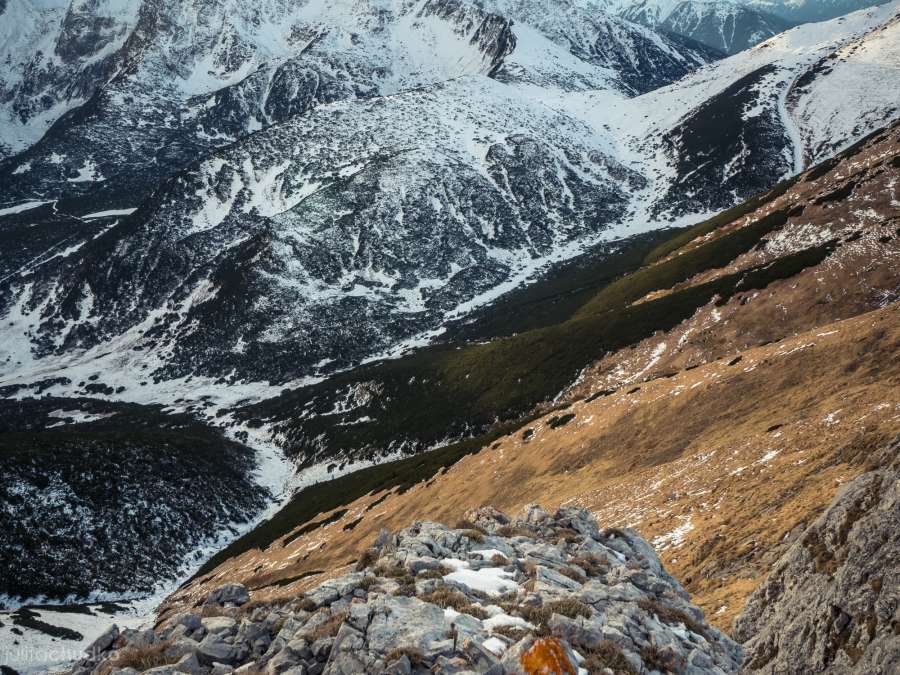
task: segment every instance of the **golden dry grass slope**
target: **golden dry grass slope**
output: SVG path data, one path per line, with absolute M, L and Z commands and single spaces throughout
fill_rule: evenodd
M 584 505 L 609 527 L 632 525 L 655 544 L 667 566 L 684 584 L 715 625 L 726 629 L 777 558 L 830 501 L 841 484 L 864 471 L 871 456 L 900 433 L 900 126 L 871 139 L 857 154 L 809 174 L 775 200 L 685 244 L 675 255 L 788 207 L 792 215 L 751 250 L 720 269 L 705 272 L 679 285 L 690 286 L 832 241 L 833 251 L 821 262 L 760 289 L 736 293 L 723 303 L 712 301 L 676 327 L 606 356 L 591 366 L 554 402 L 551 411 L 411 489 L 371 494 L 312 519 L 321 527 L 299 522 L 291 535 L 223 562 L 209 575 L 193 580 L 167 601 L 171 609 L 193 601 L 226 579 L 247 583 L 257 600 L 295 595 L 354 562 L 382 528 L 397 529 L 424 518 L 453 523 L 468 509 L 488 504 L 510 513 L 533 501 L 548 507 L 566 504 Z

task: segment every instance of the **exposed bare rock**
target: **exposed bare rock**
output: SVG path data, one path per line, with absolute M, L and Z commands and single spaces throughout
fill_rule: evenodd
M 490 507 L 471 511 L 455 530 L 431 521 L 419 521 L 393 535 L 385 536 L 369 551 L 360 570 L 329 580 L 304 595 L 271 606 L 256 601 L 231 610 L 223 617 L 178 614 L 163 622 L 155 659 L 143 661 L 145 672 L 250 673 L 479 673 L 644 673 L 667 670 L 682 673 L 735 673 L 741 661 L 741 647 L 709 625 L 678 582 L 666 573 L 652 548 L 632 529 L 602 531 L 585 509 L 560 508 L 552 516 L 532 504 L 515 520 Z M 76 671 L 138 663 L 134 655 L 147 644 L 120 640 L 100 659 L 82 661 Z M 229 584 L 212 591 L 203 611 L 210 612 L 223 597 L 234 598 L 243 586 Z
M 896 673 L 900 667 L 900 567 L 900 533 L 897 528 L 900 517 L 900 441 L 895 441 L 884 454 L 885 466 L 859 476 L 844 487 L 827 510 L 788 551 L 764 584 L 752 595 L 744 611 L 735 622 L 735 637 L 747 645 L 746 671 L 756 673 Z

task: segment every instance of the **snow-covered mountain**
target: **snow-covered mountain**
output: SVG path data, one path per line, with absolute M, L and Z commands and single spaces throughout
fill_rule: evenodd
M 755 7 L 737 0 L 609 0 L 609 7 L 623 18 L 698 42 L 728 54 L 734 54 L 761 42 L 789 28 L 797 22 L 791 22 L 768 11 L 763 7 Z
M 0 295 L 4 315 L 0 384 L 23 385 L 54 376 L 54 394 L 82 392 L 78 382 L 95 373 L 121 399 L 172 401 L 192 387 L 228 380 L 296 382 L 428 339 L 445 324 L 527 280 L 537 269 L 574 255 L 596 241 L 618 238 L 730 206 L 805 166 L 804 160 L 844 146 L 897 114 L 888 92 L 897 78 L 895 39 L 898 2 L 820 26 L 802 26 L 739 55 L 700 68 L 678 82 L 634 98 L 629 74 L 672 66 L 671 77 L 703 60 L 698 53 L 615 19 L 584 19 L 578 2 L 556 17 L 529 11 L 528 3 L 506 0 L 491 6 L 518 19 L 459 2 L 389 3 L 359 0 L 349 11 L 308 4 L 263 7 L 292 13 L 275 40 L 270 15 L 214 2 L 238 18 L 220 23 L 176 17 L 185 34 L 142 5 L 138 25 L 151 14 L 161 28 L 89 102 L 62 117 L 39 143 L 6 161 L 7 202 L 29 200 L 1 210 L 5 268 Z M 829 84 L 853 67 L 810 70 L 832 53 L 851 44 L 884 84 L 847 101 L 831 95 Z M 831 110 L 829 127 L 821 128 L 808 114 L 818 107 Z M 616 59 L 599 49 L 613 36 Z M 181 49 L 177 69 L 165 56 Z M 295 26 L 319 26 L 315 36 Z M 267 61 L 262 50 L 283 50 Z
M 249 256 L 248 274 L 260 284 L 260 297 L 242 295 L 257 327 L 247 332 L 228 329 L 228 342 L 237 363 L 259 362 L 242 345 L 262 345 L 264 370 L 279 380 L 284 369 L 267 345 L 280 345 L 286 335 L 308 355 L 286 370 L 295 373 L 338 356 L 348 343 L 360 345 L 340 360 L 354 359 L 436 325 L 437 317 L 525 272 L 565 244 L 615 221 L 638 177 L 625 172 L 584 125 L 546 107 L 540 99 L 567 91 L 600 90 L 627 96 L 670 82 L 709 60 L 711 54 L 614 17 L 591 13 L 575 2 L 557 16 L 538 12 L 529 3 L 498 0 L 493 3 L 356 1 L 349 4 L 266 2 L 252 7 L 228 0 L 198 0 L 192 3 L 135 2 L 112 20 L 104 10 L 81 23 L 115 26 L 116 43 L 99 54 L 92 46 L 67 49 L 67 27 L 92 6 L 48 5 L 37 20 L 29 4 L 9 4 L 4 15 L 46 35 L 28 59 L 28 35 L 9 49 L 8 151 L 23 149 L 0 164 L 0 202 L 47 206 L 22 212 L 8 207 L 3 264 L 10 281 L 35 268 L 48 279 L 68 267 L 78 291 L 65 301 L 40 282 L 18 298 L 33 310 L 46 299 L 53 305 L 39 332 L 69 315 L 56 300 L 77 309 L 78 315 L 50 349 L 93 346 L 140 324 L 151 309 L 192 297 L 214 268 L 234 266 L 231 256 Z M 403 313 L 393 329 L 361 325 L 351 317 L 375 303 L 378 313 Z M 94 257 L 119 269 L 105 271 L 103 282 L 82 280 L 85 261 Z M 328 199 L 341 201 L 338 238 L 320 217 Z M 132 221 L 149 239 L 139 237 L 124 222 L 107 234 L 101 234 L 155 191 Z M 230 187 L 218 186 L 224 162 L 239 170 Z M 268 244 L 273 218 L 294 221 Z M 394 223 L 398 209 L 406 231 L 371 227 L 372 222 Z M 182 227 L 185 210 L 199 209 L 195 226 Z M 196 358 L 187 335 L 180 336 L 187 362 Z M 128 253 L 108 255 L 121 244 L 146 261 L 141 265 Z M 333 250 L 328 261 L 317 258 L 321 239 Z M 217 207 L 202 191 L 214 189 L 224 195 Z M 219 226 L 228 220 L 236 228 L 226 242 Z M 256 205 L 238 196 L 244 179 Z M 121 294 L 123 282 L 151 291 Z M 266 264 L 251 248 L 271 246 Z M 469 237 L 468 229 L 483 220 L 480 239 Z M 221 375 L 226 359 L 216 356 L 211 370 Z M 420 242 L 432 231 L 436 253 Z M 540 196 L 539 187 L 558 193 L 552 201 Z M 182 176 L 169 177 L 210 152 Z M 60 85 L 83 77 L 77 91 Z M 277 328 L 282 310 L 294 318 Z M 289 309 L 298 297 L 308 311 Z M 18 350 L 10 365 L 25 365 Z M 51 130 L 29 146 L 51 120 Z M 86 63 L 103 74 L 92 79 Z M 272 201 L 283 184 L 289 193 Z M 386 203 L 369 203 L 373 193 Z M 108 318 L 94 323 L 92 312 Z
M 786 100 L 786 105 L 797 124 L 802 143 L 802 163 L 807 166 L 831 156 L 860 128 L 875 128 L 900 116 L 900 99 L 896 92 L 896 68 L 900 61 L 900 17 L 895 17 L 862 38 L 845 43 L 838 49 L 822 58 L 795 81 Z M 859 102 L 859 105 L 847 105 L 848 101 Z
M 10 0 L 2 19 L 11 34 L 0 57 L 4 69 L 0 94 L 0 157 L 28 150 L 0 168 L 6 188 L 0 199 L 16 194 L 96 192 L 100 181 L 105 193 L 147 191 L 150 185 L 203 154 L 323 102 L 391 94 L 461 76 L 490 74 L 504 80 L 566 90 L 596 88 L 643 92 L 672 81 L 709 60 L 711 55 L 607 15 L 593 15 L 574 2 L 556 17 L 528 12 L 528 2 L 461 3 L 449 0 L 356 0 L 346 3 L 269 1 L 250 5 L 232 0 L 195 0 L 185 3 L 130 0 L 95 7 L 93 3 L 51 4 L 38 12 L 29 0 Z M 533 21 L 513 28 L 521 14 Z
M 590 92 L 567 95 L 559 104 L 596 124 L 607 124 L 622 145 L 634 153 L 632 161 L 645 167 L 652 196 L 645 198 L 652 218 L 678 217 L 702 209 L 718 210 L 729 207 L 739 195 L 754 194 L 841 148 L 900 114 L 893 86 L 885 84 L 897 77 L 900 3 L 895 2 L 822 23 L 798 26 L 742 53 L 700 69 L 676 83 L 626 102 L 610 104 L 600 111 L 601 97 Z M 848 98 L 845 86 L 855 94 Z
M 729 54 L 733 54 L 753 46 L 793 26 L 809 22 L 823 21 L 883 3 L 887 0 L 605 0 L 605 8 L 626 19 L 692 40 Z
M 783 18 L 794 23 L 801 23 L 828 20 L 849 13 L 870 7 L 885 4 L 886 0 L 737 0 L 744 5 L 757 8 Z
M 177 363 L 168 376 L 228 374 L 282 381 L 312 372 L 316 363 L 335 361 L 344 366 L 440 324 L 444 317 L 517 278 L 576 241 L 604 231 L 628 210 L 627 193 L 643 187 L 643 178 L 605 152 L 589 126 L 517 95 L 514 88 L 487 78 L 457 80 L 391 96 L 322 105 L 217 152 L 162 185 L 130 218 L 88 240 L 77 252 L 47 262 L 33 272 L 31 287 L 16 301 L 23 312 L 41 311 L 39 356 L 91 347 L 131 330 L 142 346 L 142 360 L 157 358 L 156 366 Z
M 272 495 L 254 481 L 255 452 L 186 415 L 166 416 L 156 408 L 91 400 L 45 398 L 22 401 L 0 400 L 0 440 L 3 462 L 3 478 L 0 482 L 0 511 L 5 525 L 0 532 L 0 566 L 17 571 L 0 579 L 0 609 L 17 605 L 24 598 L 99 597 L 154 590 L 162 579 L 175 579 L 209 546 L 215 547 L 217 530 L 247 526 Z

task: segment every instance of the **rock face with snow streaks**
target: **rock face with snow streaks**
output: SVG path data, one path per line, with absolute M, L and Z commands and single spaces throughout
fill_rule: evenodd
M 805 142 L 812 108 L 827 98 L 829 74 L 820 75 L 800 100 L 786 100 L 792 81 L 835 49 L 854 41 L 876 58 L 887 92 L 895 78 L 892 50 L 869 45 L 870 32 L 897 14 L 893 6 L 812 31 L 797 29 L 740 55 L 708 65 L 711 55 L 576 2 L 553 14 L 526 0 L 331 4 L 268 1 L 253 9 L 231 0 L 202 0 L 174 5 L 147 1 L 109 26 L 114 36 L 132 31 L 121 45 L 110 37 L 110 76 L 84 101 L 68 98 L 51 110 L 69 107 L 38 140 L 0 162 L 0 269 L 2 384 L 33 384 L 39 371 L 88 364 L 119 377 L 138 372 L 154 382 L 201 376 L 217 381 L 297 383 L 435 339 L 448 318 L 459 318 L 595 245 L 732 205 L 803 167 L 803 158 L 840 148 L 897 114 L 883 95 L 857 96 L 851 112 L 837 105 L 827 132 Z M 10 102 L 44 86 L 11 77 Z M 81 69 L 81 61 L 55 56 L 53 68 Z
M 515 520 L 489 507 L 473 511 L 455 530 L 433 522 L 418 522 L 392 536 L 386 531 L 353 572 L 331 579 L 304 595 L 281 605 L 235 604 L 237 586 L 210 593 L 200 617 L 189 612 L 165 615 L 157 636 L 136 635 L 113 643 L 104 653 L 78 663 L 73 672 L 87 675 L 93 668 L 125 662 L 134 640 L 157 642 L 165 672 L 215 672 L 217 662 L 241 672 L 294 673 L 540 673 L 551 662 L 555 672 L 644 672 L 667 669 L 695 673 L 737 673 L 742 649 L 707 623 L 676 580 L 666 573 L 652 548 L 632 530 L 601 531 L 585 510 L 563 508 L 551 515 L 532 505 Z M 199 669 L 187 671 L 182 665 L 196 657 Z
M 336 3 L 268 1 L 252 6 L 230 0 L 196 0 L 175 5 L 148 0 L 109 7 L 50 5 L 30 15 L 18 0 L 3 13 L 25 33 L 41 30 L 49 35 L 29 61 L 10 57 L 0 106 L 9 117 L 9 147 L 0 161 L 0 205 L 34 200 L 36 208 L 1 210 L 0 313 L 27 316 L 13 331 L 17 345 L 0 356 L 15 371 L 46 358 L 126 341 L 132 348 L 104 348 L 159 379 L 191 374 L 283 381 L 316 374 L 319 364 L 342 367 L 439 328 L 445 315 L 465 311 L 526 279 L 537 268 L 609 232 L 630 213 L 629 197 L 645 180 L 615 157 L 607 135 L 544 103 L 544 97 L 589 89 L 626 97 L 672 81 L 716 57 L 645 28 L 572 4 L 564 12 L 549 15 L 530 2 L 469 3 L 446 0 Z M 88 24 L 106 26 L 101 54 L 63 39 L 79 24 L 88 44 Z M 86 63 L 105 64 L 95 82 Z M 59 86 L 57 81 L 87 83 L 76 88 Z

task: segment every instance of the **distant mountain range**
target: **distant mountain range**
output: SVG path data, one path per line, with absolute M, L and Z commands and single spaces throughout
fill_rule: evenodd
M 270 2 L 252 10 L 221 0 L 195 0 L 197 6 L 145 3 L 112 17 L 86 5 L 49 19 L 23 24 L 18 64 L 6 80 L 7 120 L 24 134 L 3 136 L 20 145 L 53 113 L 60 115 L 41 138 L 0 162 L 3 247 L 0 310 L 7 313 L 0 352 L 5 384 L 34 382 L 47 370 L 70 380 L 50 393 L 85 392 L 77 383 L 99 371 L 107 385 L 141 401 L 155 401 L 170 380 L 198 378 L 298 383 L 428 339 L 450 318 L 463 316 L 547 266 L 588 246 L 729 206 L 817 159 L 817 148 L 838 149 L 897 114 L 890 86 L 894 81 L 890 36 L 874 31 L 897 13 L 893 6 L 818 27 L 787 32 L 768 45 L 716 63 L 710 54 L 621 19 L 586 13 L 576 1 L 560 14 L 536 13 L 530 3 L 498 0 L 493 9 L 435 0 L 387 15 L 375 0 L 357 0 L 352 7 Z M 826 58 L 838 48 L 858 43 L 883 85 L 843 101 L 828 85 L 841 72 Z M 833 110 L 830 126 L 795 116 L 793 110 Z M 105 37 L 87 41 L 72 25 L 92 25 Z M 190 22 L 194 12 L 230 21 Z
M 623 18 L 687 38 L 728 54 L 734 54 L 761 42 L 793 26 L 812 21 L 823 21 L 883 2 L 875 0 L 606 0 L 606 7 Z

